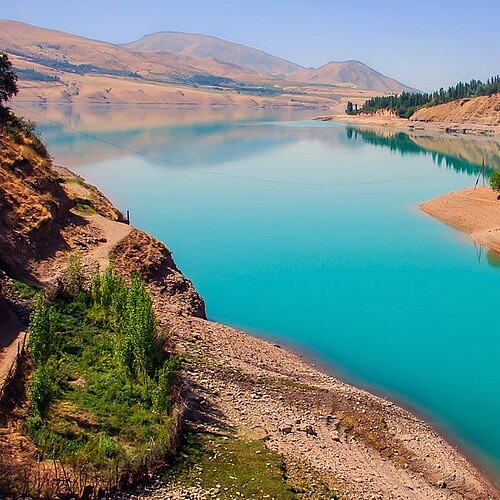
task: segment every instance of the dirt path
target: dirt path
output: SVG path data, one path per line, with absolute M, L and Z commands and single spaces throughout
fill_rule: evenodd
M 18 346 L 22 343 L 23 335 L 23 326 L 17 317 L 12 311 L 8 305 L 4 300 L 0 299 L 0 393 L 1 393 L 5 380 L 16 358 L 18 351 Z
M 469 188 L 445 194 L 423 203 L 419 206 L 424 212 L 449 225 L 467 233 L 476 242 L 488 246 L 493 250 L 500 253 L 500 200 L 497 199 L 498 193 L 488 188 L 478 187 L 477 189 Z
M 116 245 L 131 232 L 132 228 L 130 225 L 118 222 L 112 221 L 100 215 L 91 215 L 84 217 L 94 226 L 95 226 L 102 235 L 100 244 L 87 253 L 85 259 L 90 262 L 97 262 L 99 266 L 99 270 L 102 272 L 109 264 L 109 255 L 112 248 Z

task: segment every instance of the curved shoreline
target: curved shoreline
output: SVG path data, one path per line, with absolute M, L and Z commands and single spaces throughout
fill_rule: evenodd
M 256 332 L 248 331 L 222 323 L 226 326 L 240 331 L 244 334 L 285 350 L 296 356 L 313 370 L 317 371 L 342 383 L 399 407 L 426 424 L 469 462 L 496 487 L 500 489 L 500 478 L 496 476 L 492 469 L 487 466 L 485 460 L 481 460 L 480 454 L 468 448 L 458 435 L 454 434 L 451 430 L 440 424 L 438 420 L 433 419 L 431 414 L 413 404 L 410 400 L 399 397 L 389 391 L 349 374 L 339 366 L 329 363 L 311 350 L 304 347 L 299 347 L 286 341 L 275 339 L 270 336 Z M 208 321 L 216 322 L 207 317 Z
M 196 319 L 175 321 L 175 325 L 180 331 L 180 348 L 188 350 L 191 343 L 186 344 L 186 333 L 191 330 L 199 353 L 210 359 L 210 368 L 189 375 L 197 384 L 211 388 L 202 395 L 211 407 L 219 408 L 232 424 L 239 423 L 240 411 L 244 409 L 244 428 L 260 428 L 269 445 L 281 453 L 294 455 L 306 460 L 314 468 L 327 469 L 329 476 L 340 478 L 350 498 L 366 498 L 372 494 L 379 494 L 384 499 L 396 494 L 400 498 L 449 498 L 450 492 L 457 494 L 456 498 L 499 498 L 497 490 L 486 481 L 487 474 L 448 441 L 429 424 L 412 412 L 391 401 L 330 376 L 297 355 L 275 345 L 224 325 Z M 381 492 L 370 480 L 373 475 L 387 478 L 388 483 Z M 405 495 L 407 490 L 419 490 L 419 496 Z M 217 353 L 211 354 L 214 346 L 221 346 Z M 377 431 L 377 426 L 382 423 L 388 427 Z M 314 437 L 307 436 L 309 426 Z M 359 470 L 360 464 L 364 464 L 365 470 Z M 234 380 L 235 371 L 239 376 Z
M 422 211 L 446 224 L 467 234 L 475 242 L 488 247 L 495 252 L 500 254 L 500 202 L 498 193 L 489 188 L 479 186 L 475 188 L 467 188 L 457 191 L 444 194 L 422 203 L 420 207 Z
M 434 134 L 451 134 L 461 136 L 482 136 L 485 138 L 494 138 L 500 136 L 500 125 L 484 125 L 479 123 L 475 123 L 444 121 L 422 121 L 400 118 L 390 114 L 370 115 L 326 115 L 313 118 L 315 120 L 341 122 L 356 125 L 364 125 L 376 127 L 380 127 L 410 132 L 421 131 Z
M 298 354 L 273 342 L 207 319 L 193 316 L 189 311 L 193 296 L 196 292 L 193 287 L 188 293 L 165 293 L 165 281 L 169 276 L 159 275 L 149 284 L 159 318 L 168 324 L 177 350 L 193 361 L 187 363 L 185 380 L 187 396 L 195 416 L 190 425 L 206 433 L 225 433 L 263 439 L 270 448 L 287 457 L 306 464 L 333 487 L 343 492 L 343 498 L 418 498 L 441 499 L 447 498 L 500 499 L 500 492 L 483 468 L 468 457 L 454 443 L 415 412 L 390 400 L 355 386 L 327 373 L 323 364 L 318 368 L 303 350 Z M 150 251 L 160 243 L 145 233 L 135 230 L 118 245 L 115 256 L 124 255 L 114 263 L 118 271 L 132 272 L 130 254 L 140 257 L 136 250 L 138 235 L 144 243 L 140 255 L 148 255 L 148 264 L 159 270 L 164 255 Z M 144 262 L 138 262 L 140 269 L 144 269 Z M 373 478 L 384 478 L 379 483 Z

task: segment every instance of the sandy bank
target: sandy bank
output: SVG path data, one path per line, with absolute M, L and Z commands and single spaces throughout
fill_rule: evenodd
M 421 209 L 428 214 L 445 223 L 469 234 L 474 241 L 487 246 L 500 254 L 500 200 L 498 200 L 498 193 L 489 188 L 479 187 L 477 189 L 469 188 L 439 196 L 420 205 Z

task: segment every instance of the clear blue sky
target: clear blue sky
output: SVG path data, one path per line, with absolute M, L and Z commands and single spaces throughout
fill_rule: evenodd
M 111 42 L 128 42 L 155 31 L 182 31 L 209 34 L 256 47 L 306 66 L 317 66 L 332 60 L 357 59 L 386 74 L 418 88 L 428 90 L 473 78 L 483 79 L 500 72 L 500 0 L 381 0 L 377 1 L 361 0 L 232 0 L 143 0 L 139 1 L 117 0 L 20 0 L 9 2 L 5 0 L 0 2 L 0 18 L 16 20 Z

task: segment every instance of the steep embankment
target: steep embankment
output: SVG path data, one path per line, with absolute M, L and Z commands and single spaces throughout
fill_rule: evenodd
M 26 267 L 31 259 L 44 256 L 51 250 L 46 242 L 51 241 L 57 244 L 59 230 L 72 205 L 71 201 L 57 181 L 57 176 L 51 168 L 51 161 L 46 155 L 38 153 L 29 139 L 20 139 L 17 143 L 8 133 L 0 131 L 0 176 L 2 180 L 0 187 L 0 268 L 12 273 L 23 274 L 27 272 Z
M 450 123 L 470 125 L 500 126 L 500 93 L 489 96 L 482 96 L 469 99 L 460 99 L 449 103 L 421 108 L 409 120 L 419 122 L 433 122 Z
M 0 248 L 3 263 L 16 245 L 5 229 L 11 218 L 27 243 L 39 234 L 45 235 L 43 241 L 51 251 L 48 256 L 36 245 L 20 259 L 9 261 L 8 272 L 15 275 L 27 272 L 41 283 L 56 282 L 71 250 L 79 249 L 88 267 L 96 266 L 95 255 L 108 251 L 117 271 L 125 275 L 136 272 L 143 275 L 154 297 L 157 315 L 169 328 L 177 349 L 185 354 L 185 369 L 183 377 L 183 398 L 188 409 L 191 430 L 210 437 L 257 442 L 280 454 L 282 476 L 288 478 L 299 469 L 302 484 L 295 492 L 287 488 L 285 498 L 373 498 L 486 499 L 500 498 L 498 491 L 455 449 L 419 418 L 390 402 L 344 383 L 314 368 L 297 355 L 288 352 L 279 346 L 250 336 L 242 332 L 204 319 L 204 303 L 192 285 L 177 268 L 168 249 L 160 242 L 136 229 L 120 228 L 120 236 L 115 239 L 119 216 L 102 196 L 98 198 L 95 190 L 67 171 L 51 172 L 49 162 L 28 161 L 31 175 L 27 177 L 24 169 L 15 169 L 10 155 L 23 162 L 22 146 L 5 137 L 3 146 L 9 151 L 2 163 L 3 172 L 11 179 L 8 192 L 10 204 L 3 208 L 2 238 L 10 245 L 10 253 Z M 225 471 L 225 486 L 210 483 L 211 473 L 202 482 L 200 470 L 193 484 L 199 498 L 222 497 L 235 498 L 237 477 L 231 468 Z M 19 460 L 32 448 L 16 439 L 9 418 L 2 420 L 0 439 Z M 151 498 L 170 498 L 173 491 L 181 490 L 187 485 L 174 482 L 160 486 L 158 491 L 147 493 Z M 40 207 L 35 214 L 13 199 L 18 191 L 30 193 L 30 201 Z M 219 465 L 220 449 L 215 449 L 209 466 L 215 471 Z M 259 447 L 251 459 L 255 462 L 265 455 Z M 38 213 L 45 222 L 41 226 L 34 221 Z M 252 478 L 239 482 L 241 490 Z M 25 156 L 34 155 L 30 148 Z M 35 189 L 30 186 L 46 186 Z

